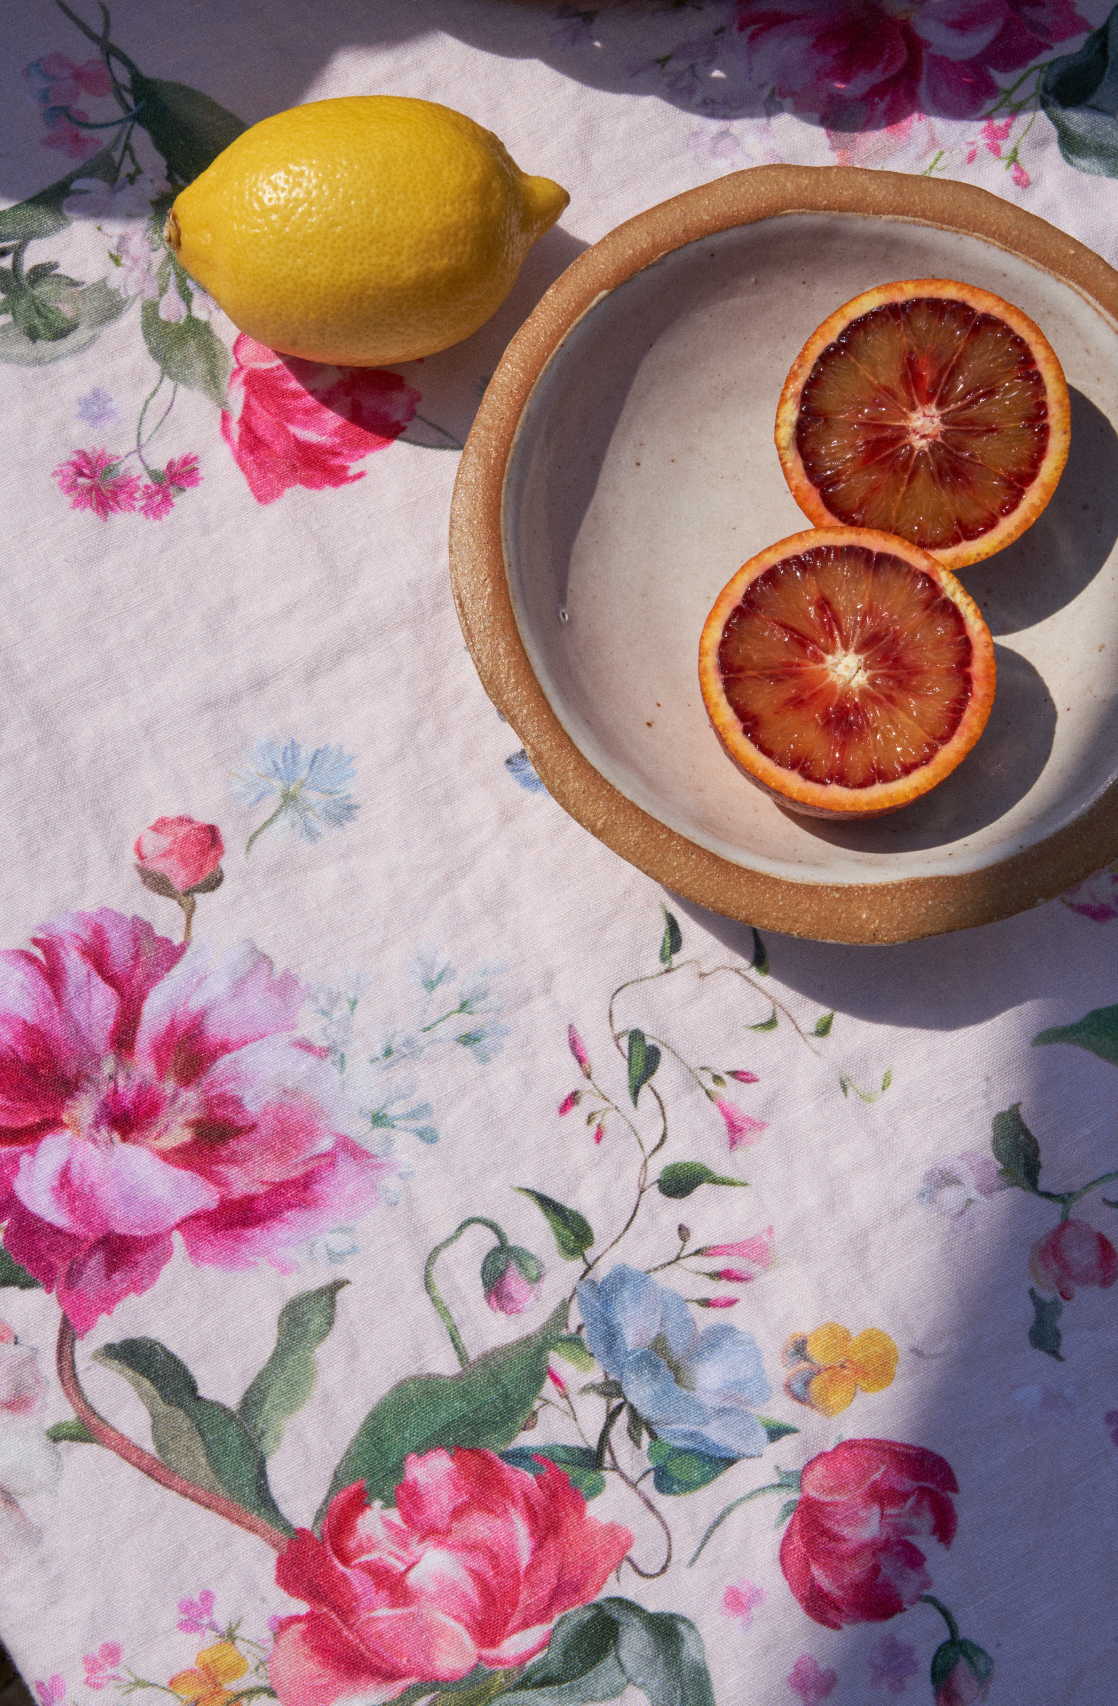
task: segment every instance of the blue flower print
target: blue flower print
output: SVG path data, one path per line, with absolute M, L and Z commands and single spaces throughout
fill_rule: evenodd
M 584 1280 L 577 1288 L 589 1348 L 609 1375 L 620 1382 L 626 1399 L 663 1440 L 676 1447 L 723 1459 L 760 1456 L 767 1443 L 766 1431 L 752 1408 L 770 1397 L 772 1388 L 763 1371 L 760 1352 L 753 1337 L 725 1323 L 699 1330 L 683 1300 L 642 1272 L 620 1264 L 602 1281 Z
M 323 746 L 309 751 L 293 738 L 284 743 L 272 736 L 260 739 L 247 756 L 243 770 L 234 774 L 231 780 L 233 795 L 248 807 L 273 798 L 277 802 L 271 814 L 253 831 L 246 845 L 246 856 L 265 829 L 278 838 L 297 832 L 306 842 L 316 843 L 327 829 L 345 827 L 360 809 L 347 790 L 354 777 L 354 760 L 339 746 Z
M 529 792 L 546 792 L 545 785 L 535 770 L 524 749 L 521 749 L 504 760 L 505 767 L 520 786 Z

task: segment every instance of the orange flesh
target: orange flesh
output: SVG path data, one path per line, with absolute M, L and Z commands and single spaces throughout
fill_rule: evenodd
M 927 550 L 943 549 L 981 537 L 1014 511 L 1038 474 L 1048 445 L 1049 427 L 1045 383 L 1027 343 L 995 315 L 980 313 L 960 300 L 923 297 L 877 307 L 855 320 L 819 355 L 803 388 L 795 442 L 807 476 L 832 515 L 841 522 L 896 533 Z
M 973 649 L 961 612 L 928 575 L 895 556 L 854 545 L 816 547 L 781 560 L 752 581 L 726 623 L 717 653 L 725 694 L 746 735 L 772 762 L 813 782 L 859 788 L 897 780 L 928 763 L 956 731 L 971 698 Z

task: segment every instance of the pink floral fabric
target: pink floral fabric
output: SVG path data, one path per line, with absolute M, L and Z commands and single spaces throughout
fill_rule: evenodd
M 242 333 L 233 344 L 234 368 L 229 391 L 229 406 L 222 414 L 222 434 L 258 503 L 271 503 L 293 486 L 316 490 L 348 484 L 364 476 L 352 466 L 370 454 L 387 448 L 411 422 L 422 395 L 397 374 L 381 369 L 343 369 L 282 356 Z
M 303 990 L 291 974 L 277 974 L 250 944 L 215 962 L 204 947 L 176 945 L 139 918 L 105 910 L 61 916 L 33 938 L 35 951 L 15 950 L 0 954 L 0 1207 L 8 1252 L 56 1297 L 80 1335 L 127 1296 L 148 1290 L 170 1258 L 176 1230 L 192 1260 L 237 1269 L 263 1257 L 283 1267 L 293 1246 L 339 1219 L 374 1206 L 383 1165 L 334 1124 L 341 1112 L 336 1073 L 295 1031 Z

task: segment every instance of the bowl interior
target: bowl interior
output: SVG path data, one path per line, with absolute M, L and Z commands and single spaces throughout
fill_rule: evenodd
M 1118 776 L 1118 439 L 1118 336 L 1109 320 L 1071 285 L 977 237 L 894 219 L 817 211 L 785 214 L 731 228 L 671 251 L 600 298 L 566 334 L 541 374 L 521 417 L 505 478 L 502 526 L 510 596 L 524 646 L 543 692 L 571 741 L 609 783 L 659 822 L 732 864 L 798 883 L 871 884 L 984 870 L 1073 823 Z M 990 722 L 975 749 L 948 781 L 909 808 L 877 821 L 837 826 L 787 813 L 750 784 L 724 754 L 706 718 L 696 676 L 702 622 L 726 580 L 756 551 L 809 525 L 785 485 L 772 439 L 777 400 L 788 368 L 811 332 L 834 308 L 877 283 L 921 277 L 959 278 L 993 291 L 1032 315 L 1056 349 L 1072 392 L 1072 445 L 1066 472 L 1045 514 L 1018 542 L 960 577 L 985 613 L 997 646 L 998 690 Z

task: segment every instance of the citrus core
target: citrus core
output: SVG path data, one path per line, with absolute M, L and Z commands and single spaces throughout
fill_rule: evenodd
M 466 116 L 437 103 L 398 96 L 367 96 L 312 102 L 265 119 L 240 135 L 174 202 L 164 234 L 186 271 L 211 294 L 239 328 L 279 352 L 338 365 L 379 365 L 427 356 L 466 338 L 488 319 L 508 294 L 530 245 L 554 223 L 570 199 L 558 183 L 522 173 L 497 137 Z
M 867 291 L 833 313 L 810 338 L 788 374 L 777 409 L 776 444 L 786 479 L 797 503 L 814 524 L 865 526 L 899 534 L 955 569 L 987 557 L 1019 536 L 1045 509 L 1065 464 L 1070 438 L 1069 398 L 1060 364 L 1043 333 L 1022 311 L 984 290 L 955 281 L 928 279 L 889 284 Z
M 822 528 L 786 538 L 747 562 L 724 588 L 705 622 L 700 645 L 699 676 L 705 706 L 724 749 L 753 781 L 795 813 L 845 819 L 873 817 L 898 809 L 925 794 L 954 770 L 981 734 L 993 702 L 995 678 L 994 644 L 979 611 L 960 584 L 932 555 L 892 535 L 866 529 Z

